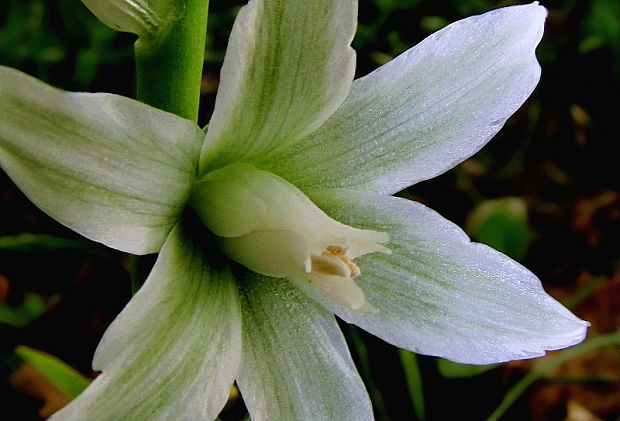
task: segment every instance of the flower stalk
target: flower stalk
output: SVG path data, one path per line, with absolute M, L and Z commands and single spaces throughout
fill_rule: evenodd
M 135 52 L 137 83 L 137 99 L 152 106 L 175 114 L 195 122 L 197 121 L 200 96 L 200 89 L 205 47 L 209 0 L 185 0 L 181 6 L 177 8 L 170 22 L 160 29 L 155 37 L 150 39 L 142 37 L 135 43 Z

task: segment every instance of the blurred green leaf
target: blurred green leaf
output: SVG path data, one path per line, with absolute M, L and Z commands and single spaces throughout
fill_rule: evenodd
M 579 52 L 584 54 L 608 44 L 617 54 L 620 52 L 620 3 L 616 0 L 598 0 L 592 4 L 591 12 L 585 20 L 584 25 L 585 35 L 579 46 Z
M 77 0 L 3 0 L 0 9 L 0 63 L 25 70 L 48 82 L 50 77 L 59 87 L 82 90 L 87 89 L 96 77 L 106 77 L 103 73 L 106 66 L 117 65 L 123 60 L 130 60 L 132 53 L 131 46 L 126 42 L 118 42 L 124 35 L 107 28 L 100 22 Z M 86 59 L 82 57 L 85 53 Z
M 57 388 L 68 397 L 72 399 L 76 397 L 90 384 L 90 380 L 61 360 L 47 353 L 24 346 L 18 346 L 15 351 L 17 355 L 32 366 L 50 381 Z
M 29 252 L 34 251 L 49 251 L 61 249 L 75 249 L 85 251 L 97 255 L 104 255 L 103 251 L 98 247 L 84 241 L 75 240 L 57 237 L 44 234 L 38 234 L 22 233 L 22 234 L 11 236 L 4 236 L 0 237 L 0 250 L 9 250 Z
M 434 32 L 446 26 L 450 23 L 448 19 L 440 16 L 424 16 L 421 20 L 420 24 L 423 31 L 430 33 Z
M 503 415 L 530 385 L 543 377 L 550 371 L 564 363 L 580 355 L 598 348 L 606 347 L 614 345 L 616 346 L 620 345 L 620 330 L 613 333 L 594 337 L 580 344 L 562 351 L 559 351 L 545 359 L 504 394 L 504 397 L 501 403 L 487 419 L 486 421 L 499 421 Z
M 600 287 L 606 283 L 607 279 L 606 277 L 601 277 L 599 278 L 595 278 L 585 284 L 575 292 L 571 295 L 559 301 L 563 304 L 563 305 L 572 310 L 574 307 L 597 291 L 599 287 Z
M 420 421 L 426 420 L 426 415 L 422 377 L 419 367 L 416 354 L 412 352 L 401 349 L 399 349 L 399 353 L 401 362 L 406 379 L 409 394 L 415 414 Z
M 493 2 L 489 0 L 470 0 L 466 1 L 460 0 L 450 0 L 450 1 L 462 17 L 463 16 L 467 16 L 482 13 L 490 9 L 493 9 Z
M 400 9 L 411 9 L 416 7 L 422 0 L 375 0 L 376 6 L 381 10 L 390 11 L 394 11 Z
M 439 358 L 437 360 L 437 366 L 438 370 L 443 377 L 451 379 L 460 378 L 467 378 L 479 375 L 498 367 L 498 364 L 490 365 L 475 365 L 461 364 Z
M 22 303 L 18 306 L 11 306 L 4 304 L 0 304 L 0 323 L 2 323 L 17 327 L 25 327 L 33 320 L 40 316 L 45 310 L 45 304 L 43 298 L 36 294 L 26 294 Z
M 27 59 L 31 59 L 41 66 L 45 66 L 62 60 L 66 55 L 66 50 L 59 41 L 55 33 L 48 33 L 40 29 L 46 26 L 46 7 L 44 1 L 17 2 L 13 0 L 5 0 L 8 4 L 7 11 L 4 19 L 0 21 L 0 58 L 14 65 L 18 65 Z
M 352 348 L 355 352 L 357 354 L 358 360 L 356 365 L 360 374 L 363 379 L 374 407 L 377 420 L 387 420 L 388 418 L 383 397 L 379 389 L 374 382 L 374 378 L 370 364 L 371 359 L 366 345 L 359 334 L 357 327 L 350 325 L 346 332 L 346 336 Z
M 527 253 L 532 237 L 527 221 L 527 207 L 523 199 L 516 197 L 508 197 L 498 199 L 488 200 L 481 203 L 470 213 L 466 225 L 466 229 L 473 239 L 490 246 L 517 260 L 523 259 Z

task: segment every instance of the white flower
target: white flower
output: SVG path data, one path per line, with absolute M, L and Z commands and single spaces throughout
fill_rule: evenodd
M 533 91 L 541 72 L 533 52 L 543 33 L 546 10 L 536 4 L 505 8 L 453 23 L 369 75 L 353 82 L 355 56 L 349 45 L 355 31 L 356 0 L 254 0 L 241 10 L 232 32 L 213 117 L 206 135 L 190 121 L 116 95 L 60 92 L 14 70 L 0 68 L 0 165 L 37 206 L 64 224 L 91 239 L 134 254 L 161 252 L 146 283 L 105 333 L 92 364 L 103 372 L 81 396 L 54 416 L 53 420 L 213 420 L 225 403 L 232 383 L 236 380 L 253 420 L 372 420 L 372 409 L 333 314 L 399 347 L 464 363 L 484 364 L 542 355 L 545 350 L 567 347 L 582 340 L 587 326 L 544 292 L 538 279 L 522 266 L 488 247 L 472 243 L 460 229 L 421 204 L 389 196 L 409 185 L 439 175 L 479 150 Z

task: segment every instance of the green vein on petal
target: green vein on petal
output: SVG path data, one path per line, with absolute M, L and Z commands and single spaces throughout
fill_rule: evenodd
M 107 330 L 96 352 L 93 367 L 103 372 L 78 398 L 52 417 L 52 421 L 104 421 L 115 420 L 148 421 L 177 419 L 181 413 L 185 420 L 213 420 L 225 404 L 238 369 L 241 347 L 241 325 L 239 299 L 235 282 L 226 265 L 211 266 L 205 259 L 205 250 L 195 244 L 183 226 L 177 226 L 166 242 L 147 281 Z
M 235 161 L 252 159 L 290 145 L 317 128 L 329 117 L 348 95 L 355 68 L 355 54 L 350 45 L 356 26 L 357 0 L 317 0 L 310 2 L 300 2 L 296 0 L 253 0 L 240 11 L 233 28 L 221 74 L 221 81 L 201 160 L 201 169 L 218 168 Z
M 251 273 L 243 282 L 242 290 L 243 328 L 243 358 L 237 382 L 253 421 L 278 421 L 301 420 L 326 421 L 368 421 L 373 419 L 372 408 L 366 391 L 353 363 L 342 334 L 333 316 L 308 298 L 285 279 L 270 278 Z
M 203 133 L 196 125 L 187 120 L 117 95 L 107 94 L 70 93 L 55 89 L 16 70 L 0 67 L 0 164 L 17 186 L 42 210 L 63 224 L 88 238 L 121 250 L 137 254 L 157 252 L 178 220 L 188 198 L 196 169 Z
M 354 82 L 349 96 L 339 109 L 316 131 L 292 147 L 258 162 L 259 166 L 274 172 L 301 188 L 361 188 L 382 193 L 394 193 L 417 182 L 441 174 L 475 153 L 491 139 L 531 93 L 539 80 L 540 69 L 534 53 L 543 31 L 546 9 L 535 4 L 503 8 L 458 21 L 433 34 L 414 47 L 372 73 Z

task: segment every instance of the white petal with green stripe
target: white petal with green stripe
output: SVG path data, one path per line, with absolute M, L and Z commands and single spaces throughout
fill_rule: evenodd
M 253 0 L 240 11 L 233 28 L 221 74 L 221 80 L 200 166 L 219 167 L 235 161 L 250 159 L 292 144 L 321 125 L 343 101 L 349 92 L 355 68 L 355 54 L 350 45 L 356 26 L 357 2 L 353 0 L 316 0 L 311 2 L 292 0 Z
M 85 6 L 106 25 L 115 30 L 137 34 L 141 37 L 150 38 L 155 37 L 157 31 L 163 28 L 169 22 L 173 20 L 183 12 L 183 2 L 179 2 L 174 0 L 82 0 Z
M 310 284 L 299 284 L 304 290 L 342 318 L 395 345 L 419 353 L 439 356 L 462 363 L 487 364 L 542 355 L 545 351 L 567 347 L 583 340 L 588 323 L 580 320 L 545 292 L 538 278 L 524 267 L 502 254 L 482 244 L 471 243 L 465 233 L 456 226 L 421 204 L 403 199 L 374 194 L 337 190 L 309 195 L 330 216 L 349 224 L 389 233 L 391 255 L 375 253 L 356 259 L 362 274 L 355 280 L 379 312 L 369 313 L 355 312 L 341 305 Z
M 226 402 L 239 366 L 241 346 L 241 325 L 239 301 L 236 285 L 226 266 L 212 267 L 205 261 L 205 251 L 192 243 L 181 227 L 176 227 L 165 244 L 153 270 L 146 282 L 106 332 L 96 352 L 93 367 L 103 372 L 79 397 L 52 417 L 52 421 L 103 421 L 118 420 L 145 421 L 186 419 L 187 420 L 214 420 Z
M 16 70 L 0 67 L 0 166 L 35 205 L 64 225 L 91 239 L 121 250 L 137 254 L 157 252 L 184 209 L 197 167 L 197 159 L 204 135 L 196 125 L 187 120 L 120 96 L 109 94 L 70 93 L 55 89 Z
M 534 53 L 543 31 L 546 9 L 535 4 L 503 8 L 459 21 L 435 33 L 414 47 L 372 73 L 354 82 L 349 97 L 323 126 L 293 147 L 267 159 L 261 164 L 301 188 L 320 187 L 354 187 L 386 193 L 393 193 L 417 182 L 441 174 L 475 153 L 491 139 L 531 93 L 539 80 L 540 70 Z
M 299 282 L 313 282 L 321 286 L 336 299 L 355 309 L 368 307 L 363 293 L 356 285 L 353 279 L 357 276 L 357 268 L 352 260 L 362 255 L 375 252 L 390 253 L 382 244 L 388 241 L 388 234 L 366 230 L 360 230 L 340 223 L 330 218 L 307 198 L 301 191 L 281 178 L 246 164 L 237 163 L 210 173 L 195 184 L 191 198 L 191 204 L 199 217 L 213 234 L 218 236 L 222 251 L 233 260 L 260 274 L 299 280 Z
M 342 334 L 333 316 L 308 298 L 284 279 L 269 278 L 258 275 L 248 275 L 242 287 L 243 333 L 243 358 L 237 382 L 253 421 L 279 421 L 302 420 L 325 421 L 367 421 L 373 419 L 372 408 L 363 384 L 354 366 Z

